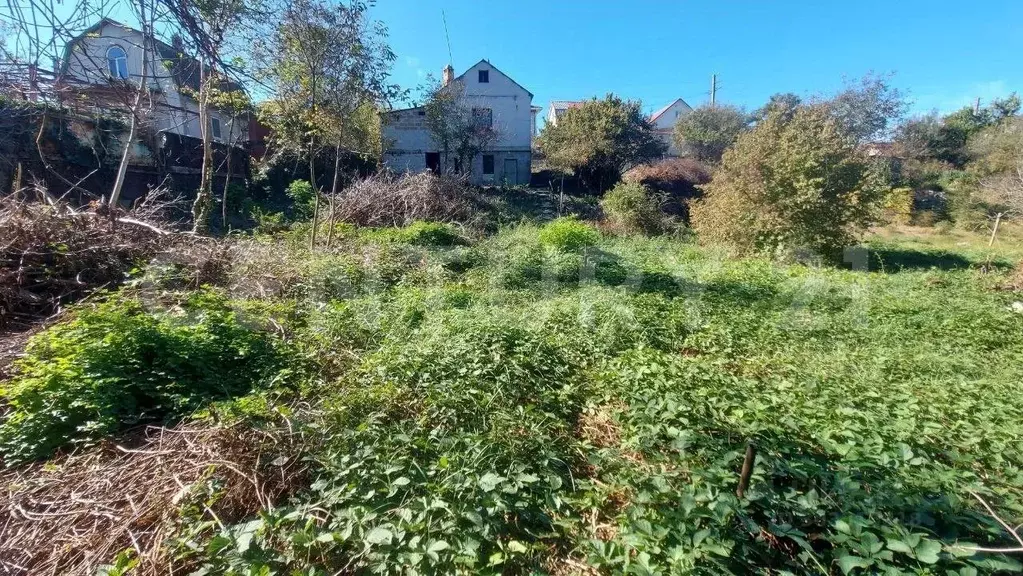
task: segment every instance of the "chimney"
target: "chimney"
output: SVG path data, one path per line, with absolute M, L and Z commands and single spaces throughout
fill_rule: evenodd
M 443 86 L 447 86 L 453 81 L 454 77 L 454 68 L 449 64 L 443 68 L 442 76 Z
M 174 34 L 171 39 L 172 43 L 172 46 L 179 54 L 184 52 L 184 45 L 182 36 L 178 34 Z

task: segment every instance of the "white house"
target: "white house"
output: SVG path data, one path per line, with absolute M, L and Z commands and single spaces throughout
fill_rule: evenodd
M 128 108 L 130 102 L 120 81 L 140 82 L 143 76 L 143 61 L 148 63 L 145 77 L 153 98 L 146 102 L 145 121 L 155 131 L 201 138 L 197 98 L 200 82 L 200 63 L 185 54 L 183 48 L 169 45 L 153 38 L 146 39 L 142 32 L 105 17 L 68 43 L 58 76 L 58 84 L 67 104 L 73 106 L 82 104 L 101 109 Z M 211 130 L 214 142 L 239 144 L 247 141 L 248 119 L 212 109 L 210 116 Z M 226 84 L 227 89 L 241 89 L 234 84 Z
M 680 152 L 675 145 L 672 135 L 674 127 L 680 118 L 689 113 L 692 109 L 683 99 L 679 98 L 655 112 L 649 117 L 649 121 L 653 124 L 656 134 L 668 147 L 667 155 L 672 156 L 679 156 Z
M 472 110 L 473 117 L 487 123 L 494 130 L 494 139 L 483 152 L 473 159 L 470 174 L 474 183 L 528 184 L 531 173 L 531 146 L 535 128 L 535 117 L 540 109 L 531 105 L 532 94 L 486 60 L 482 60 L 456 78 L 450 65 L 443 70 L 444 87 L 451 86 L 458 89 L 461 107 Z M 383 164 L 395 172 L 446 171 L 462 171 L 455 158 L 441 158 L 443 150 L 434 140 L 427 126 L 425 107 L 415 107 L 384 112 L 382 133 L 384 143 Z
M 550 103 L 547 114 L 545 118 L 546 123 L 556 127 L 559 118 L 569 109 L 581 106 L 584 102 L 580 101 L 552 100 Z

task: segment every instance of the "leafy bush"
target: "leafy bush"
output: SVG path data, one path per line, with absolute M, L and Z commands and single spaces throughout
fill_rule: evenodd
M 620 183 L 603 197 L 600 204 L 609 223 L 613 229 L 628 233 L 641 233 L 651 235 L 655 235 L 665 231 L 670 226 L 667 217 L 661 210 L 661 200 L 644 185 L 629 183 Z
M 728 150 L 714 179 L 706 188 L 706 196 L 693 206 L 692 224 L 702 240 L 724 244 L 741 253 L 789 254 L 802 250 L 810 250 L 829 259 L 839 259 L 842 248 L 855 244 L 863 231 L 876 220 L 885 187 L 869 162 L 859 154 L 851 137 L 823 105 L 798 108 L 790 121 L 773 114 L 739 138 L 734 147 Z
M 914 192 L 911 188 L 905 187 L 893 188 L 884 195 L 882 217 L 885 222 L 895 224 L 909 224 L 913 216 L 914 196 Z
M 556 219 L 546 224 L 540 229 L 538 237 L 542 245 L 566 252 L 577 252 L 587 247 L 596 245 L 600 238 L 599 232 L 591 226 L 571 216 Z
M 315 193 L 309 181 L 303 180 L 295 180 L 290 183 L 287 188 L 286 193 L 288 197 L 292 202 L 291 209 L 293 217 L 297 220 L 306 220 L 312 217 L 315 207 L 316 202 Z
M 258 235 L 272 235 L 287 229 L 287 225 L 285 222 L 285 215 L 280 212 L 274 212 L 268 211 L 259 206 L 254 206 L 250 213 L 250 218 L 254 223 L 253 234 Z
M 243 394 L 273 377 L 286 364 L 286 353 L 264 332 L 242 324 L 225 299 L 212 293 L 196 293 L 177 310 L 150 312 L 139 298 L 116 297 L 100 304 L 79 309 L 71 321 L 56 325 L 33 337 L 14 379 L 6 383 L 0 393 L 10 408 L 0 425 L 0 450 L 7 465 L 46 456 L 61 447 L 90 443 L 133 424 L 181 418 L 210 400 Z
M 419 246 L 452 246 L 466 244 L 465 240 L 451 225 L 442 223 L 417 221 L 402 228 L 384 228 L 373 230 L 366 234 L 367 238 L 380 241 L 404 243 Z

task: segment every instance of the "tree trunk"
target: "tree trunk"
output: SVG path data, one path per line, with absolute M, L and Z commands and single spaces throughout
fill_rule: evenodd
M 212 172 L 213 168 L 212 137 L 208 106 L 210 82 L 209 75 L 204 64 L 200 59 L 200 83 L 199 113 L 203 146 L 203 158 L 200 185 L 192 210 L 193 218 L 193 232 L 197 234 L 206 234 L 209 230 L 209 215 L 212 202 Z
M 309 147 L 309 159 L 310 181 L 314 196 L 314 212 L 312 216 L 312 223 L 309 248 L 315 250 L 318 223 L 320 200 L 320 191 L 317 186 L 315 170 L 315 137 L 311 135 Z
M 109 206 L 113 208 L 117 206 L 120 198 L 132 147 L 137 132 L 138 116 L 142 103 L 144 94 L 148 92 L 146 84 L 148 76 L 148 47 L 147 32 L 143 31 L 142 74 L 140 83 L 137 89 L 135 100 L 130 111 L 131 115 L 128 137 L 125 143 L 114 184 L 111 191 Z M 139 14 L 143 21 L 143 29 L 146 30 L 144 13 Z M 141 9 L 144 4 L 140 4 Z
M 327 246 L 328 250 L 331 247 L 334 233 L 335 215 L 335 201 L 337 197 L 340 180 L 340 155 L 342 147 L 342 136 L 339 134 L 336 150 L 333 181 L 329 201 L 328 231 Z
M 228 202 L 229 185 L 231 180 L 231 165 L 233 154 L 233 144 L 234 118 L 232 118 L 231 127 L 228 138 L 225 181 L 222 196 L 222 226 L 225 231 L 228 230 L 227 210 Z

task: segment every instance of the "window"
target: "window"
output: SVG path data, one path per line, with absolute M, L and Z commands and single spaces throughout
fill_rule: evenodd
M 110 77 L 116 79 L 127 79 L 128 77 L 126 53 L 124 49 L 118 46 L 113 46 L 108 49 L 107 54 L 108 66 Z
M 493 116 L 492 109 L 488 108 L 473 108 L 472 113 L 474 124 L 477 128 L 483 127 L 486 128 L 491 128 L 493 125 Z
M 214 138 L 222 138 L 221 124 L 219 118 L 211 118 L 211 122 L 212 134 Z
M 494 175 L 494 155 L 483 155 L 482 159 L 483 169 L 483 175 Z
M 478 83 L 489 83 L 489 70 L 478 70 Z

